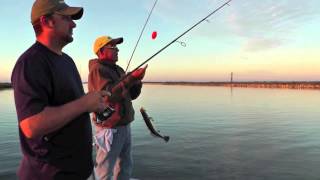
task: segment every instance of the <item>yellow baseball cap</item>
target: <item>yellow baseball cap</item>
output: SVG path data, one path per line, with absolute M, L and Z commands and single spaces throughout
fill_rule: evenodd
M 36 0 L 33 5 L 32 7 L 31 14 L 31 23 L 33 24 L 42 16 L 54 13 L 71 16 L 72 19 L 75 20 L 79 19 L 82 17 L 83 13 L 83 8 L 81 7 L 71 7 L 64 2 L 64 0 Z
M 99 37 L 95 40 L 93 48 L 94 53 L 97 54 L 97 53 L 100 49 L 101 48 L 106 45 L 110 43 L 113 44 L 121 44 L 123 42 L 123 38 L 122 37 L 118 38 L 116 38 L 114 39 L 109 36 L 103 36 Z

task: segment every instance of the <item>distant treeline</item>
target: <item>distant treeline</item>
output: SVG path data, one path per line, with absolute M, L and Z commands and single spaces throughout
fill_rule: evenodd
M 4 89 L 11 88 L 12 87 L 10 83 L 0 83 L 0 89 Z
M 294 81 L 290 82 L 278 81 L 261 81 L 241 82 L 236 82 L 230 83 L 232 82 L 186 82 L 180 81 L 182 82 L 143 82 L 146 84 L 151 84 L 172 85 L 178 85 L 199 86 L 224 86 L 229 87 L 260 88 L 276 88 L 297 89 L 320 89 L 320 81 L 309 81 L 311 82 L 305 81 Z M 0 83 L 0 89 L 4 89 L 12 87 L 10 83 Z
M 230 87 L 259 88 L 276 88 L 297 89 L 320 89 L 320 81 L 313 81 L 309 82 L 303 81 L 294 81 L 290 82 L 276 81 L 254 81 L 250 82 L 232 82 L 234 83 L 228 82 L 144 82 L 144 83 L 148 84 L 152 84 L 173 85 L 180 85 L 201 86 L 223 86 Z

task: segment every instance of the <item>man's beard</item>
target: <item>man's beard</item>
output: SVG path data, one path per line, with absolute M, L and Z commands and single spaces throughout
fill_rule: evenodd
M 73 37 L 71 35 L 67 35 L 63 37 L 63 41 L 67 44 L 72 42 L 73 41 Z
M 58 32 L 57 35 L 58 37 L 59 35 L 61 40 L 65 45 L 72 42 L 73 40 L 72 33 L 72 29 L 70 29 L 68 34 L 66 34 L 62 32 Z M 56 23 L 55 20 L 54 23 Z

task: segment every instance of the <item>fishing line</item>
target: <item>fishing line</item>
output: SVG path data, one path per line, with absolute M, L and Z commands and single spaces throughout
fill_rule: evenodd
M 148 22 L 151 15 L 156 4 L 158 0 L 155 0 L 154 5 L 153 3 L 152 9 L 151 9 L 147 18 L 141 32 L 139 37 L 134 48 L 130 58 L 127 65 L 125 72 L 126 73 L 128 69 L 134 54 L 137 47 L 141 38 L 145 28 Z

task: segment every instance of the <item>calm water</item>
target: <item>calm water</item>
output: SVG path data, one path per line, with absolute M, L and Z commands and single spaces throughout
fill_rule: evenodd
M 224 179 L 258 180 L 262 179 L 283 180 L 320 179 L 320 92 L 316 90 L 259 89 L 215 87 L 179 86 L 145 85 L 140 99 L 135 101 L 136 119 L 132 125 L 134 160 L 135 165 L 133 176 L 142 180 L 172 180 L 201 179 L 205 180 Z M 15 111 L 13 100 L 12 90 L 2 90 L 0 94 L 0 179 L 16 179 L 15 174 L 21 156 L 20 152 Z M 162 133 L 171 137 L 169 144 L 151 136 L 144 123 L 138 110 L 142 105 L 154 119 L 154 124 Z

